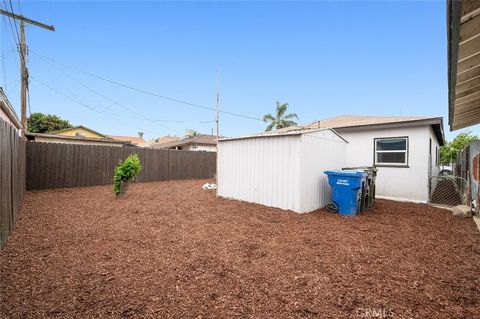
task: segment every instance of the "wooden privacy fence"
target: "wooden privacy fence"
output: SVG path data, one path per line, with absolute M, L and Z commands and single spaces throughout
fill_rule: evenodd
M 138 154 L 141 160 L 143 168 L 137 178 L 137 182 L 147 182 L 178 179 L 213 178 L 216 170 L 216 154 L 211 152 L 164 150 L 130 147 L 121 147 L 47 143 L 27 142 L 27 190 L 33 190 L 90 186 L 112 184 L 113 172 L 119 161 L 134 153 Z
M 25 191 L 25 176 L 26 144 L 18 134 L 17 130 L 0 118 L 0 248 L 6 240 L 11 230 L 14 230 L 18 212 L 21 206 Z

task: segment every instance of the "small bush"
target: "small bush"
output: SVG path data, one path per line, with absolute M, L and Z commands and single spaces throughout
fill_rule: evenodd
M 120 192 L 120 188 L 121 182 L 126 182 L 130 180 L 134 180 L 137 174 L 141 171 L 142 167 L 140 159 L 138 154 L 132 154 L 126 158 L 123 162 L 119 159 L 119 165 L 115 168 L 113 182 L 113 190 L 116 195 Z

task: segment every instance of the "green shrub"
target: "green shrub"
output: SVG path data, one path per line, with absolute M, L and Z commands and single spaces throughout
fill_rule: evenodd
M 123 162 L 119 159 L 119 165 L 115 168 L 113 182 L 114 182 L 113 189 L 114 193 L 117 194 L 120 192 L 120 188 L 121 182 L 126 182 L 130 180 L 134 180 L 137 174 L 141 171 L 142 167 L 138 154 L 132 154 L 126 158 Z

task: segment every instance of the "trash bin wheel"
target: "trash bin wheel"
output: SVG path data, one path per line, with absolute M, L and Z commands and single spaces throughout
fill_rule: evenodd
M 337 213 L 338 211 L 338 206 L 334 203 L 332 202 L 326 205 L 326 210 L 332 213 Z

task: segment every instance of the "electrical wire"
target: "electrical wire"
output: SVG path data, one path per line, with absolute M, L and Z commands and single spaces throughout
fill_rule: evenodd
M 213 123 L 217 121 L 215 120 L 207 120 L 191 121 L 173 120 L 165 120 L 155 119 L 154 121 L 160 122 L 177 123 L 204 123 L 202 124 Z
M 2 55 L 1 54 L 2 66 L 3 84 L 5 91 L 7 91 L 6 82 L 6 73 L 5 64 L 5 60 L 8 55 L 8 53 L 4 53 L 3 37 L 0 38 L 0 43 Z M 5 24 L 5 16 L 3 16 L 2 23 Z M 0 31 L 1 32 L 1 29 Z M 0 35 L 1 37 L 1 34 Z
M 14 19 L 10 17 L 6 16 L 8 17 L 6 17 L 9 22 L 10 28 L 12 32 L 14 43 L 15 41 L 16 46 L 18 46 L 20 42 L 20 38 L 19 38 L 18 34 L 19 33 L 15 34 L 14 26 L 13 28 L 12 19 L 16 28 L 16 23 Z M 8 5 L 6 1 L 7 0 L 3 0 L 3 1 L 5 5 L 5 8 L 8 12 Z
M 50 64 L 65 76 L 72 80 L 83 87 L 113 104 L 117 105 L 126 110 L 137 116 L 138 119 L 140 119 L 148 121 L 156 125 L 171 131 L 173 132 L 182 133 L 176 129 L 174 129 L 165 125 L 160 124 L 153 120 L 142 115 L 136 111 L 126 106 L 111 98 L 96 90 L 92 88 L 75 78 L 66 73 L 57 67 L 57 66 Z
M 204 123 L 202 124 L 217 122 L 214 120 L 186 121 L 182 120 L 157 120 L 151 119 L 139 114 L 131 108 L 126 106 L 96 90 L 70 75 L 65 72 L 56 65 L 51 62 L 47 60 L 41 60 L 47 63 L 60 72 L 65 76 L 73 81 L 97 95 L 110 102 L 125 109 L 138 116 L 142 116 L 138 118 L 152 122 L 157 125 L 159 124 L 154 122 L 177 123 Z M 62 81 L 55 77 L 53 73 L 49 73 L 53 77 L 63 86 L 70 92 L 70 94 L 77 98 L 79 97 L 68 89 Z M 160 125 L 162 127 L 180 133 L 179 131 L 164 125 Z
M 34 81 L 39 83 L 57 94 L 74 102 L 88 109 L 104 116 L 108 115 L 104 112 L 100 111 L 94 107 L 90 105 L 72 97 L 59 91 L 46 83 L 33 76 L 30 76 Z M 124 118 L 123 116 L 116 114 L 112 113 L 109 115 L 119 116 L 117 117 Z M 154 135 L 154 137 L 157 133 L 148 130 L 145 130 L 146 131 Z M 129 124 L 130 125 L 132 124 L 129 122 L 123 121 L 119 119 L 115 119 Z M 144 130 L 144 129 L 137 126 L 138 129 L 143 130 Z M 111 118 L 113 117 L 108 117 Z
M 218 110 L 216 108 L 202 105 L 170 97 L 163 95 L 150 91 L 132 86 L 94 74 L 90 72 L 85 71 L 73 66 L 65 64 L 50 58 L 42 55 L 32 50 L 30 50 L 33 54 L 43 59 L 45 59 L 62 66 L 76 71 L 94 78 L 119 86 L 135 91 L 148 95 L 167 100 L 181 104 L 193 107 L 207 110 L 216 112 Z M 219 113 L 250 119 L 254 120 L 263 121 L 262 119 L 242 114 L 227 111 L 219 110 Z
M 22 42 L 20 40 L 20 36 L 18 30 L 17 23 L 16 25 L 16 20 L 14 18 L 10 18 L 12 19 L 14 24 L 17 37 L 18 41 L 18 43 Z M 13 4 L 12 6 L 12 2 L 13 1 L 9 0 L 10 10 L 11 8 L 11 13 L 14 13 Z M 20 46 L 20 50 L 22 49 Z

